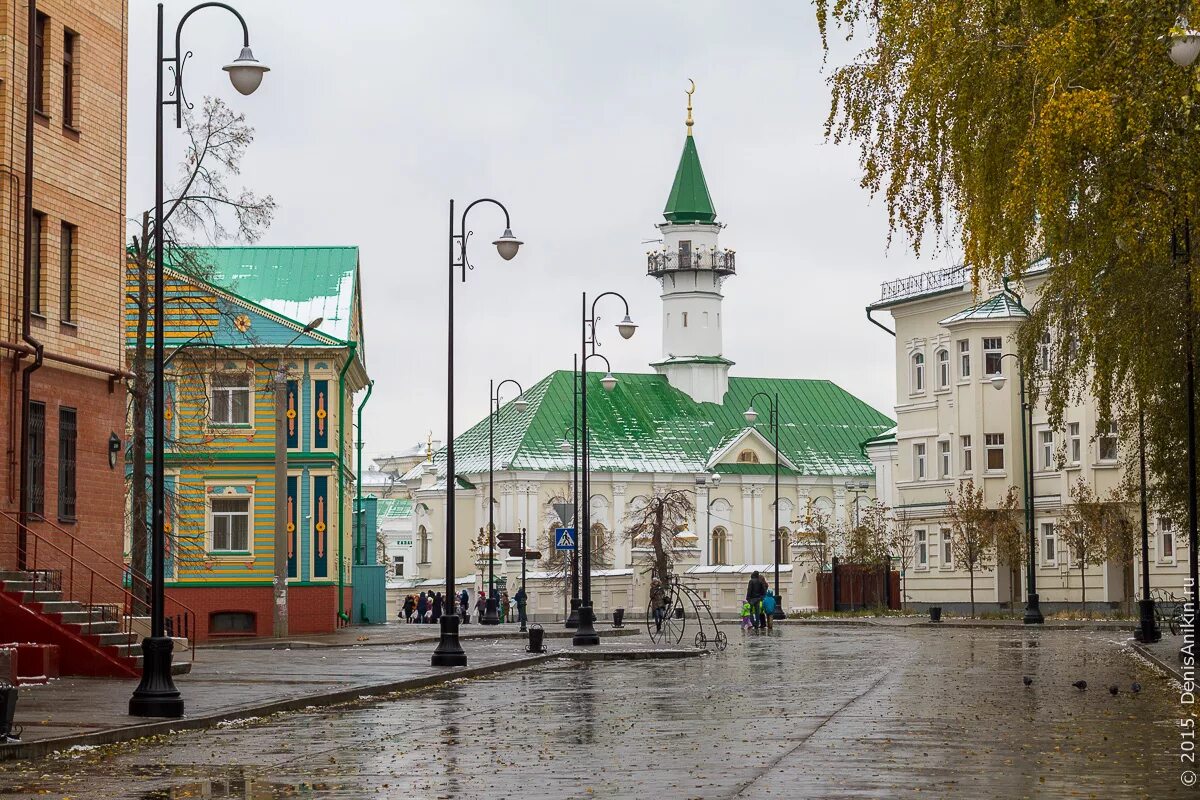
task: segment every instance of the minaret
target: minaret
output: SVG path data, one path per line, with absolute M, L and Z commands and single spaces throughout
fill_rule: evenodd
M 728 386 L 728 371 L 733 362 L 724 358 L 722 346 L 721 287 L 724 279 L 735 273 L 735 251 L 721 249 L 717 243 L 720 229 L 693 138 L 692 95 L 695 90 L 694 80 L 689 83 L 685 143 L 664 213 L 666 221 L 657 225 L 662 234 L 663 249 L 648 252 L 648 273 L 661 283 L 663 360 L 651 365 L 675 387 L 699 402 L 721 403 Z

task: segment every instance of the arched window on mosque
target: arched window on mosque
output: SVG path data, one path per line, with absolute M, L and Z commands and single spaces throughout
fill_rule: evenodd
M 728 531 L 723 527 L 719 526 L 714 528 L 711 534 L 710 559 L 710 563 L 716 565 L 723 565 L 728 564 L 728 558 L 729 536 Z

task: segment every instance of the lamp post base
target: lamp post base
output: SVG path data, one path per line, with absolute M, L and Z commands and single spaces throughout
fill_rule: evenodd
M 142 717 L 181 718 L 184 714 L 184 702 L 175 686 L 171 675 L 173 643 L 170 637 L 147 637 L 142 640 L 143 668 L 141 680 L 129 702 L 129 715 Z
M 485 610 L 480 620 L 480 624 L 487 625 L 499 625 L 500 621 L 498 613 L 498 601 L 494 598 L 488 598 L 486 601 Z
M 1154 599 L 1146 600 L 1139 600 L 1140 623 L 1139 628 L 1135 633 L 1135 638 L 1145 644 L 1155 643 L 1161 641 L 1161 630 L 1158 625 L 1155 616 L 1155 603 Z
M 572 640 L 573 646 L 592 646 L 600 644 L 600 638 L 594 627 L 594 614 L 590 605 L 581 605 L 578 610 L 578 626 Z
M 451 614 L 440 617 L 440 640 L 431 658 L 431 665 L 435 667 L 458 667 L 467 665 L 467 657 L 459 641 L 459 628 L 460 620 L 457 615 Z
M 782 611 L 782 609 L 777 606 L 771 615 L 773 620 L 786 620 L 786 613 Z
M 570 605 L 570 613 L 565 622 L 565 628 L 572 629 L 579 627 L 579 618 L 580 598 L 571 598 Z
M 1027 603 L 1024 614 L 1023 620 L 1024 624 L 1044 624 L 1044 618 L 1039 606 L 1039 594 L 1032 593 L 1027 596 Z

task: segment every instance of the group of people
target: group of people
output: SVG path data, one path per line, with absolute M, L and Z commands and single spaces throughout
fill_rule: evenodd
M 422 592 L 418 595 L 406 595 L 400 610 L 400 616 L 407 623 L 437 623 L 444 614 L 457 614 L 464 623 L 470 623 L 472 605 L 469 589 L 464 589 L 457 595 L 451 596 L 449 603 L 441 592 Z M 511 600 L 506 590 L 502 591 L 493 588 L 492 593 L 497 603 L 497 612 L 500 622 L 526 621 L 526 594 L 522 586 Z M 479 588 L 474 605 L 476 621 L 481 623 L 486 612 L 487 602 L 485 592 Z
M 752 573 L 748 583 L 746 597 L 742 607 L 742 629 L 771 629 L 773 625 L 772 620 L 775 613 L 777 604 L 776 599 L 766 579 L 757 570 Z

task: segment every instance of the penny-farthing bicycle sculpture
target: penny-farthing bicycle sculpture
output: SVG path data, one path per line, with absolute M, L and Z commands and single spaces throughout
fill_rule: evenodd
M 679 645 L 687 633 L 689 619 L 694 620 L 697 628 L 692 640 L 696 647 L 706 649 L 710 646 L 719 651 L 724 651 L 727 646 L 727 635 L 718 628 L 709 606 L 702 596 L 674 574 L 667 576 L 663 589 L 665 604 L 665 613 L 660 625 L 654 618 L 654 606 L 655 598 L 653 592 L 647 607 L 646 620 L 648 633 L 655 644 Z

